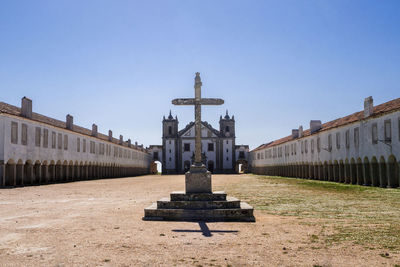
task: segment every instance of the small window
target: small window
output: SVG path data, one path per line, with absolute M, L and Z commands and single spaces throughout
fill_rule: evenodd
M 294 144 L 294 153 L 296 156 L 297 152 L 297 144 Z
M 293 144 L 291 144 L 291 155 L 293 155 L 293 149 L 294 151 L 293 147 Z
M 169 153 L 172 153 L 171 150 L 172 149 L 169 149 Z
M 305 142 L 301 141 L 301 152 L 303 155 L 304 151 L 304 143 Z
M 184 151 L 186 152 L 190 151 L 190 143 L 184 143 Z M 169 150 L 169 153 L 171 153 L 171 150 Z
M 208 151 L 214 151 L 214 144 L 212 143 L 208 143 Z
M 18 123 L 16 122 L 11 122 L 11 143 L 13 144 L 17 144 L 18 142 Z
M 64 135 L 64 150 L 68 150 L 68 135 Z
M 257 159 L 259 160 L 261 156 L 260 157 L 260 153 L 257 153 Z
M 314 139 L 312 139 L 311 142 L 311 153 L 314 153 Z
M 230 127 L 228 126 L 225 127 L 225 132 L 230 132 Z
M 229 149 L 226 149 L 227 154 L 229 151 Z
M 168 128 L 168 134 L 171 135 L 172 133 L 172 128 L 170 125 Z
M 169 140 L 169 144 L 171 144 L 171 140 Z
M 321 146 L 320 137 L 318 137 L 317 140 L 317 148 L 318 154 L 321 150 Z
M 340 132 L 337 132 L 336 135 L 336 147 L 339 151 L 340 147 Z
M 23 145 L 27 145 L 27 128 L 28 128 L 26 124 L 22 124 L 21 140 L 21 144 Z
M 62 149 L 62 135 L 60 132 L 58 135 L 58 149 Z
M 332 137 L 330 133 L 328 136 L 328 150 L 329 152 L 332 151 Z
M 261 153 L 261 159 L 264 159 L 264 153 Z
M 170 156 L 169 159 L 170 163 L 172 160 Z
M 354 131 L 354 145 L 357 149 L 359 146 L 359 128 L 355 128 Z
M 390 120 L 385 120 L 384 123 L 384 130 L 385 142 L 390 143 L 392 138 L 391 129 L 391 120 L 389 119 Z
M 239 154 L 239 158 L 241 159 L 245 158 L 245 154 L 244 151 L 240 151 Z M 265 151 L 266 157 L 267 159 L 267 151 Z
M 350 132 L 348 129 L 345 133 L 345 140 L 346 148 L 349 149 L 350 147 Z
M 229 161 L 229 159 L 230 158 L 226 157 L 226 161 Z
M 36 147 L 40 147 L 41 135 L 41 129 L 40 127 L 36 127 L 35 130 L 35 145 Z
M 226 144 L 229 144 L 229 142 L 230 141 L 226 140 Z
M 83 139 L 82 141 L 82 145 L 83 149 L 82 149 L 84 154 L 85 152 L 86 154 L 86 139 Z
M 80 138 L 77 138 L 77 152 L 80 152 Z
M 308 140 L 305 140 L 305 149 L 304 147 L 305 150 L 306 155 L 308 152 Z
M 94 141 L 90 141 L 90 146 L 89 144 L 90 148 L 90 152 L 91 154 L 95 154 L 95 142 Z
M 43 146 L 44 148 L 48 148 L 48 129 L 44 129 L 43 132 Z
M 56 147 L 56 133 L 54 132 L 52 132 L 52 148 L 55 149 Z

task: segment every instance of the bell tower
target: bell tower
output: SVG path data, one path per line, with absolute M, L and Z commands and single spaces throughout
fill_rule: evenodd
M 176 115 L 175 119 L 170 112 L 168 118 L 163 117 L 162 126 L 163 124 L 163 130 L 162 139 L 163 143 L 162 168 L 163 168 L 162 172 L 167 174 L 170 173 L 177 173 L 178 161 L 178 119 Z
M 235 136 L 235 123 L 234 116 L 232 116 L 232 118 L 228 115 L 228 111 L 227 109 L 225 117 L 220 116 L 220 122 L 219 120 L 220 128 L 220 133 L 223 138 L 234 138 Z

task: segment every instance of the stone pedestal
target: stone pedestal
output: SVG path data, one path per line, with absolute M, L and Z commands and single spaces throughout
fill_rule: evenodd
M 169 198 L 163 198 L 144 210 L 144 215 L 143 220 L 187 221 L 231 221 L 254 222 L 253 208 L 246 203 L 239 200 L 233 197 L 229 197 L 223 192 L 212 192 L 211 183 L 211 173 L 206 170 L 204 166 L 197 167 L 193 165 L 188 173 L 185 174 L 185 184 L 186 192 L 172 192 Z

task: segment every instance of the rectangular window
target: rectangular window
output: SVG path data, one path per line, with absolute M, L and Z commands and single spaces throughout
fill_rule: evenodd
M 305 140 L 305 153 L 308 153 L 308 140 Z
M 317 140 L 317 148 L 318 154 L 321 150 L 321 148 L 320 137 L 318 137 Z
M 58 135 L 58 149 L 62 149 L 62 135 L 60 132 Z
M 349 149 L 350 147 L 350 132 L 348 129 L 345 133 L 345 140 L 346 148 Z
M 336 133 L 336 147 L 339 151 L 340 147 L 340 132 Z
M 304 143 L 305 142 L 301 141 L 301 152 L 303 155 L 304 151 Z
M 359 128 L 355 128 L 354 131 L 354 145 L 357 149 L 359 146 Z
M 52 148 L 55 149 L 56 147 L 56 133 L 54 132 L 52 132 Z
M 95 154 L 95 142 L 94 141 L 90 141 L 90 150 L 89 150 L 91 154 Z
M 77 138 L 77 152 L 80 152 L 80 138 Z
M 18 123 L 16 122 L 11 122 L 11 143 L 13 144 L 17 144 L 18 142 Z
M 372 132 L 371 134 L 372 136 L 372 144 L 377 144 L 378 142 L 378 136 L 377 123 L 373 123 L 372 126 L 372 130 L 371 128 Z
M 190 151 L 190 143 L 184 143 L 184 151 L 186 152 Z M 171 149 L 170 152 L 168 153 L 171 153 Z
M 314 153 L 314 139 L 312 139 L 311 142 L 311 153 Z
M 228 140 L 226 140 L 226 144 L 229 144 Z
M 330 133 L 328 136 L 328 150 L 329 152 L 332 151 L 332 137 Z
M 391 129 L 391 120 L 389 119 L 390 120 L 385 120 L 384 123 L 384 130 L 385 142 L 390 143 L 392 138 Z
M 226 161 L 229 161 L 229 158 L 227 156 Z
M 264 159 L 264 153 L 261 153 L 261 159 Z
M 214 151 L 214 144 L 212 143 L 208 143 L 208 151 Z
M 86 154 L 86 139 L 83 139 L 82 141 L 82 145 L 83 149 L 82 149 L 84 154 L 85 152 Z
M 257 153 L 257 158 L 259 161 L 260 157 L 260 153 Z
M 119 148 L 119 158 L 122 158 L 122 150 L 123 149 Z
M 43 147 L 46 148 L 48 147 L 48 129 L 44 129 L 43 132 Z
M 244 151 L 240 151 L 239 154 L 239 158 L 241 159 L 245 158 L 245 154 Z M 265 151 L 266 157 L 267 159 L 267 151 Z
M 41 128 L 39 127 L 35 127 L 35 146 L 40 147 L 41 135 Z
M 64 150 L 68 150 L 68 135 L 64 135 Z
M 28 128 L 26 124 L 22 124 L 21 140 L 21 144 L 23 145 L 27 145 L 27 128 Z

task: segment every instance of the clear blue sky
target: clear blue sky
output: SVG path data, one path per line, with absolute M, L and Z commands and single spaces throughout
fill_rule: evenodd
M 176 107 L 171 104 L 172 98 L 193 96 L 194 72 L 201 72 L 203 83 L 203 97 L 222 97 L 226 103 L 222 106 L 204 108 L 203 118 L 217 128 L 219 117 L 227 108 L 236 118 L 237 143 L 249 144 L 252 149 L 261 144 L 290 134 L 292 128 L 302 125 L 308 129 L 310 119 L 320 119 L 324 122 L 362 110 L 364 98 L 372 94 L 376 104 L 400 97 L 400 1 L 310 1 L 126 1 L 60 1 L 24 1 L 0 1 L 0 101 L 20 106 L 20 97 L 26 96 L 32 98 L 34 111 L 63 120 L 68 113 L 73 114 L 75 124 L 90 128 L 92 123 L 98 124 L 100 131 L 105 133 L 111 128 L 116 136 L 123 135 L 146 145 L 161 144 L 161 118 L 172 109 L 173 115 L 177 114 L 182 128 L 193 119 L 193 110 L 189 107 Z

